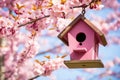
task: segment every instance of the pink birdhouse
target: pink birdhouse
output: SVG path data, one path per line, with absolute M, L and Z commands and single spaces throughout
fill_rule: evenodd
M 81 14 L 71 22 L 58 36 L 69 48 L 70 50 L 70 59 L 72 60 L 68 61 L 64 61 L 65 64 L 70 68 L 91 68 L 100 67 L 104 67 L 102 62 L 101 61 L 98 57 L 98 53 L 99 43 L 103 45 L 104 47 L 107 43 L 107 42 L 105 38 L 103 33 L 88 20 L 83 16 Z

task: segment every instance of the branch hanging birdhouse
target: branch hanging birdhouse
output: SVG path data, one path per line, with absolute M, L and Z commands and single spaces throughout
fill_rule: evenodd
M 99 43 L 103 45 L 103 46 L 107 45 L 107 43 L 103 33 L 94 25 L 88 20 L 83 16 L 81 14 L 71 22 L 58 36 L 60 40 L 61 40 L 69 47 L 70 51 L 70 58 L 71 60 L 64 61 L 65 64 L 70 68 L 95 68 L 99 67 L 100 68 L 104 67 L 103 63 L 101 61 L 98 57 L 98 53 Z

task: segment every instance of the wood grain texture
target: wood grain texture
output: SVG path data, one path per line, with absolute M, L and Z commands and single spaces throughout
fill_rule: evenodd
M 69 61 L 64 61 L 64 64 L 69 68 L 103 68 L 104 66 L 102 62 L 100 61 L 102 60 L 73 60 L 71 61 L 67 60 Z

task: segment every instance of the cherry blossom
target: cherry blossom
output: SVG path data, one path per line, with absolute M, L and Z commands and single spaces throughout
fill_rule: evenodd
M 3 71 L 5 74 L 5 78 L 8 80 L 23 80 L 34 79 L 40 76 L 48 76 L 52 74 L 52 72 L 62 67 L 65 67 L 63 63 L 64 60 L 64 53 L 69 53 L 62 44 L 60 44 L 54 47 L 51 47 L 55 44 L 49 44 L 50 40 L 46 39 L 42 40 L 43 37 L 55 37 L 74 19 L 80 14 L 82 14 L 83 7 L 84 9 L 85 7 L 86 12 L 89 10 L 97 10 L 97 11 L 108 8 L 112 9 L 112 12 L 108 14 L 108 16 L 104 19 L 96 15 L 95 14 L 90 17 L 92 18 L 90 21 L 97 26 L 100 30 L 104 32 L 105 36 L 107 37 L 108 43 L 109 45 L 114 44 L 120 44 L 120 40 L 119 37 L 113 36 L 115 37 L 108 36 L 110 30 L 111 31 L 117 31 L 120 27 L 120 10 L 119 12 L 120 3 L 116 0 L 108 1 L 110 0 L 1 0 L 0 3 L 0 57 L 5 58 L 0 63 L 4 63 L 5 70 Z M 110 75 L 115 75 L 113 76 L 119 77 L 119 73 L 116 72 L 111 70 L 112 67 L 120 64 L 120 60 L 117 56 L 115 59 L 106 63 L 105 68 L 106 69 L 103 73 L 99 74 L 100 78 Z M 63 54 L 63 57 L 57 56 L 57 58 L 51 59 L 51 58 L 47 60 L 43 61 L 37 60 L 35 59 L 37 55 L 39 55 L 47 53 L 47 52 L 61 54 Z M 96 68 L 93 72 L 91 69 L 87 69 L 83 71 L 85 71 L 92 74 L 97 71 Z M 77 80 L 84 80 L 84 78 L 78 76 Z M 43 30 L 44 30 L 48 31 L 44 34 Z M 44 48 L 43 45 L 48 45 L 48 46 Z M 48 55 L 47 58 L 49 58 Z M 46 48 L 48 47 L 49 49 Z M 1 64 L 0 67 L 1 69 Z

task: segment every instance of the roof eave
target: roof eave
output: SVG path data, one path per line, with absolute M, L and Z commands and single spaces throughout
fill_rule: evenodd
M 86 19 L 84 19 L 84 22 L 89 25 L 91 29 L 95 31 L 100 38 L 100 39 L 99 43 L 103 45 L 104 46 L 108 45 L 107 44 L 106 38 L 105 37 L 102 31 L 101 31 L 94 25 L 88 20 Z

